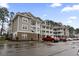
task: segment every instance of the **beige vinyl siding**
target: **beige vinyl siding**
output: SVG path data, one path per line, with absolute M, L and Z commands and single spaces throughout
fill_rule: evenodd
M 23 20 L 22 16 L 19 16 L 19 31 L 30 31 L 30 20 L 28 18 L 24 17 L 29 20 L 26 21 L 28 22 L 23 22 Z M 23 29 L 23 25 L 27 26 L 27 30 L 25 30 Z
M 14 21 L 13 19 L 12 27 L 12 31 L 15 32 L 17 31 L 17 23 L 18 19 L 17 21 L 18 17 L 16 17 Z

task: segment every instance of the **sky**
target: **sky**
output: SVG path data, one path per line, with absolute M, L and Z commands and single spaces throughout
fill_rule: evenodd
M 65 25 L 69 25 L 75 28 L 79 28 L 79 23 L 78 25 L 79 21 L 79 3 L 3 3 L 1 4 L 0 2 L 0 6 L 8 8 L 9 11 L 12 12 L 16 12 L 14 13 L 19 12 L 30 12 L 35 16 L 39 17 L 44 20 L 51 20 L 56 22 L 60 22 Z

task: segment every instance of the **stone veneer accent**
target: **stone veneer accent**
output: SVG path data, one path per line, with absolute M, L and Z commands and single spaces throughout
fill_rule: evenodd
M 41 35 L 33 33 L 20 32 L 17 32 L 17 38 L 18 36 L 19 40 L 41 40 Z M 24 34 L 28 35 L 25 37 L 25 39 L 22 38 L 22 35 Z

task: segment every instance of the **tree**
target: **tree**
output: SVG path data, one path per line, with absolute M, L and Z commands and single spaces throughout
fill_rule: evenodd
M 49 24 L 49 23 L 55 26 L 61 26 L 62 24 L 63 23 L 58 23 L 51 20 L 46 20 L 47 23 Z
M 75 34 L 79 34 L 79 28 L 76 28 L 75 30 Z
M 10 12 L 9 16 L 10 18 L 10 22 L 11 22 L 14 15 L 14 12 Z
M 67 27 L 69 28 L 69 37 L 74 37 L 74 32 L 76 30 L 72 27 L 68 25 Z
M 8 18 L 6 17 L 9 17 L 9 12 L 7 8 L 3 7 L 1 7 L 0 10 L 0 15 L 1 27 L 1 36 L 3 33 L 4 27 L 4 23 L 8 21 Z

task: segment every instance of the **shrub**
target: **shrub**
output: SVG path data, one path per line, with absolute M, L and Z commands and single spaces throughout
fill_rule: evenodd
M 6 39 L 4 38 L 6 37 L 2 36 L 0 37 L 0 41 L 2 41 Z

